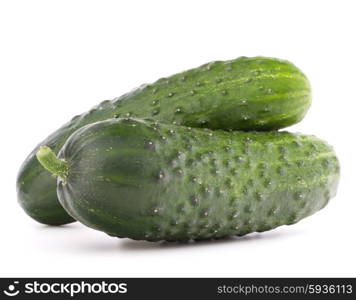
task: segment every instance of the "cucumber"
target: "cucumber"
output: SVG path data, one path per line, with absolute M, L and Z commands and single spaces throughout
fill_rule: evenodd
M 73 218 L 90 227 L 118 237 L 152 241 L 176 241 L 209 239 L 265 231 L 286 224 L 293 224 L 323 208 L 336 193 L 339 176 L 339 163 L 331 147 L 316 137 L 282 132 L 239 132 L 213 131 L 132 119 L 112 119 L 88 125 L 78 130 L 68 139 L 57 157 L 48 147 L 41 147 L 37 156 L 42 165 L 53 173 L 59 176 L 57 190 L 60 203 Z
M 304 74 L 290 62 L 273 58 L 259 57 L 250 58 L 242 57 L 234 60 L 211 62 L 195 69 L 189 70 L 141 87 L 112 101 L 107 100 L 85 113 L 74 118 L 43 141 L 39 145 L 48 145 L 57 153 L 70 135 L 76 130 L 87 124 L 115 117 L 150 117 L 161 122 L 187 126 L 229 130 L 268 130 L 282 128 L 299 122 L 304 116 L 310 105 L 311 99 L 310 85 Z M 36 220 L 42 223 L 53 225 L 65 224 L 73 221 L 62 208 L 58 202 L 56 194 L 56 181 L 38 163 L 35 157 L 38 145 L 28 157 L 21 167 L 17 181 L 18 201 L 25 211 Z

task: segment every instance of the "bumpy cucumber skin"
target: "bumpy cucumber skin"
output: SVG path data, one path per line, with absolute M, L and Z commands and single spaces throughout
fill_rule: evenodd
M 87 124 L 116 117 L 150 117 L 161 122 L 194 127 L 201 127 L 213 129 L 234 130 L 266 130 L 282 128 L 297 123 L 303 118 L 311 103 L 311 94 L 309 82 L 303 73 L 290 62 L 273 58 L 259 57 L 248 58 L 242 57 L 234 60 L 213 62 L 172 76 L 167 78 L 163 78 L 152 84 L 143 86 L 131 92 L 111 101 L 107 100 L 85 113 L 74 118 L 38 145 L 30 154 L 20 169 L 17 181 L 18 201 L 25 211 L 36 220 L 42 223 L 53 225 L 59 225 L 74 222 L 60 206 L 56 194 L 56 181 L 49 173 L 40 166 L 35 156 L 39 145 L 46 145 L 50 147 L 57 153 L 70 135 L 76 130 Z
M 281 132 L 232 132 L 204 130 L 129 119 L 113 119 L 89 125 L 79 130 L 68 139 L 59 154 L 59 158 L 66 160 L 70 164 L 69 177 L 64 181 L 59 179 L 57 192 L 60 202 L 70 215 L 87 226 L 117 237 L 154 241 L 164 240 L 173 241 L 209 239 L 269 230 L 281 225 L 295 223 L 323 208 L 336 193 L 339 176 L 339 163 L 331 147 L 315 137 Z

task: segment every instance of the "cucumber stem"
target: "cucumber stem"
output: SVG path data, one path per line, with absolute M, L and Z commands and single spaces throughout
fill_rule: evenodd
M 61 159 L 57 158 L 57 157 L 53 151 L 47 146 L 41 146 L 36 154 L 36 156 L 41 165 L 47 170 L 63 179 L 66 179 L 68 175 L 69 169 L 68 163 L 65 161 Z

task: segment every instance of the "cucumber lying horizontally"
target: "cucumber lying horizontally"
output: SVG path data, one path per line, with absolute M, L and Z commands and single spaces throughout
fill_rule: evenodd
M 57 191 L 60 202 L 71 216 L 89 227 L 103 231 L 110 235 L 148 241 L 167 240 L 171 241 L 180 240 L 217 238 L 233 235 L 242 235 L 256 231 L 265 231 L 284 224 L 291 224 L 314 213 L 325 206 L 331 197 L 335 196 L 339 175 L 339 163 L 331 147 L 315 137 L 281 132 L 238 132 L 214 131 L 129 119 L 113 119 L 85 126 L 74 133 L 67 141 L 57 157 L 48 147 L 42 147 L 37 155 L 44 167 L 59 176 Z
M 151 117 L 161 122 L 196 127 L 203 127 L 212 129 L 237 130 L 265 130 L 282 128 L 296 123 L 302 119 L 310 105 L 311 98 L 309 82 L 303 73 L 292 64 L 286 61 L 272 58 L 258 57 L 250 58 L 243 57 L 230 61 L 209 63 L 198 68 L 186 71 L 167 78 L 163 78 L 152 84 L 143 86 L 117 99 L 111 101 L 107 100 L 85 113 L 74 118 L 43 141 L 39 145 L 49 145 L 56 154 L 69 136 L 76 130 L 87 124 L 120 116 Z M 56 181 L 38 163 L 35 157 L 38 145 L 22 165 L 17 180 L 18 201 L 25 211 L 36 220 L 44 224 L 59 225 L 74 221 L 63 209 L 58 202 L 56 192 Z

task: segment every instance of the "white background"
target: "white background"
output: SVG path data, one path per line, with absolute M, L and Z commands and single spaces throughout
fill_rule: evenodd
M 257 276 L 356 276 L 355 252 L 356 205 L 355 180 L 356 160 L 355 137 L 356 86 L 355 1 L 272 1 L 192 1 L 112 1 L 34 0 L 30 1 L 2 0 L 0 4 L 0 99 L 1 103 L 0 226 L 0 276 Z M 141 84 L 214 60 L 232 59 L 242 55 L 247 56 L 263 55 L 284 58 L 293 62 L 307 74 L 313 86 L 313 105 L 303 122 L 288 129 L 318 136 L 333 144 L 341 161 L 342 173 L 338 194 L 325 209 L 293 226 L 287 226 L 265 233 L 213 242 L 185 244 L 150 243 L 115 239 L 77 223 L 60 227 L 50 227 L 39 224 L 28 217 L 17 204 L 15 186 L 16 175 L 23 160 L 35 145 L 73 116 L 88 109 L 102 100 L 114 98 Z

